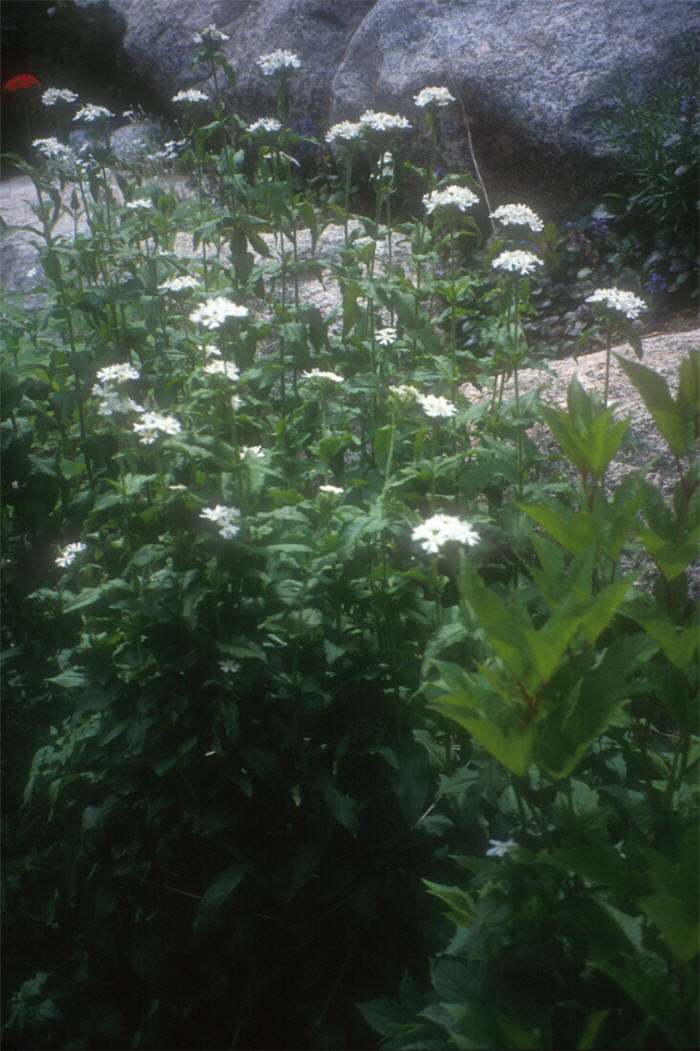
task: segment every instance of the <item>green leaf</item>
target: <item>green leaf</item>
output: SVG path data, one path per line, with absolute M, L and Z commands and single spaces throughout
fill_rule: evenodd
M 234 865 L 222 872 L 206 891 L 199 904 L 193 923 L 193 931 L 195 938 L 200 939 L 208 936 L 221 926 L 224 921 L 230 897 L 243 878 L 246 872 L 246 866 L 241 863 Z
M 476 904 L 469 894 L 458 887 L 442 885 L 423 879 L 422 881 L 430 893 L 449 907 L 443 914 L 460 928 L 469 929 L 473 926 L 476 916 Z
M 683 456 L 690 448 L 694 436 L 687 426 L 680 404 L 672 398 L 666 380 L 657 372 L 645 365 L 616 355 L 617 359 L 630 380 L 642 397 L 659 430 L 667 441 L 676 456 Z
M 524 776 L 529 766 L 537 732 L 534 722 L 528 723 L 524 722 L 519 711 L 509 711 L 504 703 L 500 702 L 500 719 L 498 723 L 480 712 L 486 699 L 479 694 L 461 693 L 442 696 L 431 702 L 430 707 L 435 709 L 467 730 L 500 762 L 517 776 Z

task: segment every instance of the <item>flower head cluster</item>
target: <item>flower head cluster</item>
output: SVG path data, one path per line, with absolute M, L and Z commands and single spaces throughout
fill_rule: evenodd
M 194 34 L 193 39 L 195 43 L 211 44 L 215 43 L 217 44 L 229 40 L 229 36 L 217 28 L 215 24 L 211 23 L 198 32 Z
M 242 459 L 247 457 L 261 459 L 265 457 L 265 452 L 262 446 L 258 444 L 250 446 L 244 446 L 241 448 L 240 455 Z
M 187 290 L 191 290 L 199 287 L 199 281 L 193 275 L 177 275 L 162 282 L 158 287 L 159 291 L 172 292 L 179 292 Z
M 424 87 L 414 98 L 414 104 L 420 108 L 443 108 L 449 105 L 449 103 L 455 101 L 454 97 L 450 92 L 447 87 L 441 86 Z
M 58 102 L 72 103 L 78 100 L 79 95 L 68 89 L 61 89 L 53 87 L 49 87 L 42 93 L 42 103 L 47 106 L 55 106 Z
M 389 326 L 375 330 L 375 341 L 381 346 L 390 346 L 397 338 L 397 331 L 395 327 Z
M 454 206 L 463 212 L 468 208 L 478 203 L 478 197 L 468 188 L 455 184 L 447 187 L 443 190 L 434 190 L 429 194 L 423 195 L 423 203 L 428 214 L 432 214 L 436 208 Z
M 71 147 L 61 143 L 54 137 L 33 140 L 32 144 L 46 160 L 50 161 L 65 173 L 75 173 L 79 166 L 79 162 Z
M 502 841 L 495 839 L 490 839 L 488 843 L 492 844 L 486 852 L 486 856 L 491 857 L 501 857 L 505 855 L 514 848 L 518 847 L 518 843 L 511 838 L 506 841 Z
M 77 555 L 87 549 L 87 545 L 81 542 L 70 543 L 62 549 L 59 555 L 55 560 L 56 565 L 62 568 L 67 568 L 75 559 Z
M 312 370 L 302 372 L 302 378 L 317 381 L 326 381 L 339 384 L 344 382 L 344 377 L 336 372 L 313 369 Z
M 236 674 L 241 668 L 241 663 L 228 659 L 217 662 L 219 663 L 219 667 L 225 674 Z
M 636 319 L 639 315 L 640 311 L 647 308 L 644 301 L 629 291 L 614 288 L 612 289 L 597 289 L 590 295 L 586 297 L 586 302 L 597 304 L 622 313 L 629 319 Z
M 389 392 L 402 399 L 407 398 L 411 398 L 416 399 L 422 396 L 419 391 L 414 385 L 400 384 L 389 387 Z
M 389 132 L 407 130 L 411 128 L 409 121 L 404 117 L 398 114 L 392 114 L 381 111 L 366 110 L 360 117 L 360 122 L 365 128 L 375 132 Z
M 540 232 L 543 228 L 543 222 L 532 209 L 525 205 L 521 204 L 510 204 L 498 206 L 491 214 L 491 217 L 496 219 L 505 225 L 522 225 L 527 226 L 534 232 Z
M 252 133 L 257 132 L 261 132 L 274 133 L 279 132 L 282 128 L 281 122 L 275 118 L 264 117 L 257 120 L 249 126 L 247 130 Z
M 101 383 L 118 385 L 128 381 L 140 378 L 140 371 L 128 363 L 121 363 L 103 367 L 97 371 L 96 377 Z
M 139 422 L 135 422 L 132 426 L 134 433 L 138 435 L 141 444 L 149 445 L 155 443 L 163 434 L 173 436 L 181 432 L 181 424 L 174 416 L 150 411 L 144 412 Z
M 438 554 L 444 545 L 449 542 L 454 542 L 470 545 L 478 543 L 480 539 L 479 535 L 468 522 L 463 521 L 457 517 L 442 513 L 438 513 L 432 516 L 423 523 L 412 530 L 412 539 L 420 544 L 424 551 L 430 554 Z
M 344 493 L 344 489 L 340 487 L 330 484 L 323 484 L 319 486 L 319 492 L 330 495 L 341 495 Z
M 83 121 L 91 123 L 113 117 L 115 115 L 108 108 L 89 103 L 81 107 L 73 117 L 73 121 Z
M 220 327 L 230 318 L 246 318 L 249 312 L 247 308 L 236 304 L 226 297 L 217 297 L 206 301 L 194 310 L 190 316 L 192 322 L 201 324 L 209 330 Z
M 177 104 L 184 103 L 192 103 L 209 102 L 209 96 L 200 90 L 195 88 L 189 88 L 191 89 L 181 90 L 172 97 L 172 102 Z
M 330 127 L 325 136 L 326 142 L 333 144 L 338 142 L 346 144 L 358 139 L 362 132 L 363 126 L 361 122 L 353 122 L 345 120 L 338 123 Z
M 449 418 L 453 416 L 457 413 L 457 406 L 444 397 L 432 395 L 424 395 L 420 393 L 416 396 L 419 403 L 426 415 L 432 418 Z
M 169 140 L 164 143 L 162 150 L 146 155 L 146 159 L 152 162 L 160 162 L 171 163 L 176 160 L 180 152 L 186 144 L 186 140 Z
M 299 57 L 290 50 L 279 49 L 272 52 L 262 55 L 257 59 L 257 63 L 265 76 L 272 76 L 280 72 L 286 72 L 291 70 L 300 68 L 301 64 Z
M 535 267 L 542 264 L 541 260 L 531 252 L 522 250 L 510 250 L 503 252 L 493 260 L 491 264 L 493 268 L 526 275 L 532 273 Z
M 145 409 L 129 397 L 125 397 L 114 388 L 128 381 L 140 378 L 140 371 L 127 362 L 103 367 L 97 371 L 96 377 L 99 382 L 92 386 L 92 395 L 100 399 L 97 411 L 100 416 L 110 416 L 118 412 L 124 413 L 131 412 L 143 413 Z
M 19 90 L 26 90 L 33 87 L 37 87 L 41 88 L 41 83 L 37 78 L 29 74 L 22 74 L 12 78 L 5 83 L 3 87 L 3 92 L 8 92 L 13 93 Z
M 143 198 L 138 198 L 127 202 L 125 204 L 126 209 L 132 211 L 150 211 L 154 209 L 154 204 L 151 199 Z
M 240 527 L 235 524 L 241 513 L 239 509 L 218 504 L 214 507 L 205 507 L 200 513 L 200 517 L 216 523 L 219 528 L 219 532 L 222 537 L 226 539 L 231 539 L 238 535 L 240 531 Z
M 225 361 L 223 358 L 214 358 L 203 366 L 203 371 L 210 375 L 221 375 L 233 382 L 240 380 L 240 373 L 238 367 L 233 363 Z

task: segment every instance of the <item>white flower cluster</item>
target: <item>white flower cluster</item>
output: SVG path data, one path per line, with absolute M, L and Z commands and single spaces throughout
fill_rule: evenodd
M 526 275 L 532 273 L 535 267 L 543 263 L 537 256 L 530 252 L 523 250 L 510 250 L 503 252 L 493 260 L 491 264 L 493 268 Z
M 381 346 L 390 346 L 397 338 L 397 331 L 395 327 L 388 326 L 383 328 L 377 329 L 375 333 L 375 341 Z
M 151 411 L 143 413 L 140 421 L 133 424 L 132 429 L 139 437 L 140 444 L 150 445 L 156 442 L 162 434 L 173 436 L 181 432 L 181 424 L 174 416 Z
M 203 371 L 210 375 L 222 375 L 230 381 L 235 382 L 240 379 L 240 373 L 238 368 L 234 363 L 228 362 L 220 358 L 215 358 L 203 366 Z
M 110 118 L 115 115 L 108 108 L 89 103 L 82 107 L 73 117 L 73 121 L 84 121 L 89 123 Z
M 72 103 L 78 100 L 79 95 L 68 89 L 61 89 L 53 87 L 49 87 L 42 93 L 42 103 L 47 106 L 53 106 L 60 102 Z
M 201 324 L 208 329 L 212 330 L 221 326 L 230 318 L 246 318 L 249 313 L 247 308 L 236 304 L 226 297 L 218 297 L 205 301 L 190 314 L 190 322 Z
M 182 103 L 196 103 L 209 101 L 209 96 L 200 90 L 195 88 L 182 90 L 172 97 L 172 102 L 177 104 Z
M 455 184 L 447 187 L 443 190 L 434 190 L 429 194 L 423 195 L 423 203 L 428 214 L 432 214 L 436 208 L 455 206 L 463 213 L 468 208 L 478 203 L 478 197 L 468 188 Z
M 272 52 L 262 55 L 257 59 L 257 63 L 265 76 L 271 76 L 276 74 L 276 73 L 300 68 L 301 63 L 297 55 L 289 50 L 279 49 Z
M 92 395 L 100 399 L 97 411 L 100 416 L 110 416 L 118 412 L 122 413 L 131 412 L 143 413 L 145 409 L 129 397 L 124 397 L 114 387 L 129 381 L 140 378 L 140 372 L 127 362 L 103 367 L 97 371 L 96 378 L 99 382 L 92 386 Z
M 250 446 L 242 446 L 240 453 L 241 459 L 248 457 L 260 459 L 264 458 L 265 452 L 262 446 L 258 444 Z
M 590 295 L 586 297 L 586 302 L 597 303 L 605 307 L 621 312 L 629 319 L 636 319 L 639 315 L 640 311 L 647 308 L 644 301 L 629 291 L 614 288 L 612 289 L 597 289 Z
M 543 228 L 543 222 L 535 212 L 528 206 L 521 204 L 508 204 L 497 207 L 491 214 L 491 217 L 496 219 L 505 225 L 522 225 L 527 226 L 534 232 L 540 232 Z
M 71 147 L 61 143 L 54 137 L 33 140 L 32 144 L 46 160 L 55 163 L 56 167 L 66 173 L 73 174 L 79 169 L 80 163 Z
M 424 87 L 418 94 L 414 96 L 414 104 L 420 108 L 432 107 L 433 108 L 444 108 L 451 102 L 455 101 L 455 99 L 446 86 Z
M 225 674 L 236 674 L 241 668 L 241 663 L 228 659 L 217 662 L 219 663 L 219 667 Z
M 424 551 L 430 554 L 438 554 L 445 544 L 452 541 L 459 543 L 470 545 L 478 543 L 480 539 L 479 535 L 468 522 L 463 521 L 457 517 L 442 513 L 438 513 L 432 516 L 423 523 L 412 530 L 412 539 L 420 544 Z
M 357 139 L 362 134 L 363 126 L 361 122 L 353 122 L 345 120 L 332 126 L 327 132 L 325 138 L 329 144 L 333 144 L 339 140 L 346 143 Z
M 219 532 L 222 537 L 226 539 L 231 539 L 238 535 L 240 531 L 240 527 L 235 524 L 241 513 L 239 509 L 218 504 L 214 507 L 204 507 L 199 516 L 205 519 L 216 523 L 219 528 Z
M 126 202 L 125 205 L 126 209 L 132 211 L 149 211 L 154 209 L 154 204 L 151 199 L 139 198 L 134 199 L 134 200 Z
M 380 111 L 366 110 L 360 117 L 360 123 L 366 128 L 376 132 L 380 132 L 402 130 L 406 130 L 411 128 L 409 121 L 403 116 Z
M 198 32 L 194 34 L 193 39 L 195 43 L 219 43 L 229 40 L 229 36 L 217 28 L 215 24 L 211 23 Z
M 343 383 L 345 378 L 341 375 L 331 371 L 326 371 L 315 369 L 301 373 L 302 378 L 317 381 L 327 381 L 335 383 Z
M 87 549 L 87 545 L 81 542 L 70 543 L 62 549 L 59 555 L 55 560 L 56 565 L 62 568 L 67 568 L 75 559 L 77 555 Z
M 177 275 L 162 282 L 158 287 L 159 290 L 167 292 L 179 292 L 187 290 L 191 290 L 200 287 L 199 281 L 193 275 Z
M 330 484 L 323 484 L 319 486 L 319 492 L 326 494 L 333 495 L 341 495 L 344 493 L 344 489 L 340 487 Z
M 390 386 L 389 388 L 389 392 L 400 398 L 411 398 L 416 399 L 421 396 L 420 392 L 414 385 L 401 384 Z
M 165 142 L 162 150 L 146 155 L 146 159 L 152 162 L 160 162 L 171 163 L 176 160 L 180 152 L 186 144 L 186 140 L 169 140 Z
M 252 133 L 260 131 L 270 133 L 274 133 L 279 131 L 283 128 L 281 122 L 275 118 L 264 117 L 256 120 L 253 124 L 249 125 L 247 130 Z
M 457 412 L 457 406 L 444 397 L 432 395 L 424 395 L 419 393 L 416 396 L 419 403 L 426 415 L 432 418 L 449 418 L 454 416 Z

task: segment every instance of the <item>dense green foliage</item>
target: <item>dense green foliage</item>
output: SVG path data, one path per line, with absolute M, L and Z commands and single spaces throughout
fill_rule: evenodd
M 180 156 L 194 174 L 195 193 L 179 200 L 156 157 L 128 171 L 113 167 L 105 121 L 93 120 L 90 150 L 79 160 L 59 144 L 42 148 L 32 168 L 46 285 L 32 310 L 8 298 L 3 323 L 3 564 L 4 576 L 6 1045 L 18 1048 L 366 1047 L 429 1048 L 695 1047 L 697 1039 L 697 618 L 686 584 L 697 538 L 700 364 L 696 353 L 681 363 L 677 394 L 639 360 L 612 360 L 638 388 L 678 468 L 672 503 L 638 470 L 613 487 L 605 475 L 628 430 L 625 419 L 574 380 L 561 410 L 518 390 L 522 364 L 546 364 L 545 347 L 527 337 L 555 265 L 557 231 L 528 220 L 487 229 L 466 208 L 428 198 L 431 209 L 393 229 L 391 203 L 402 173 L 400 130 L 364 126 L 355 146 L 373 163 L 376 217 L 348 216 L 353 152 L 325 211 L 297 175 L 295 159 L 310 144 L 287 128 L 248 130 L 219 104 L 204 125 L 196 102 L 185 102 Z M 639 339 L 625 311 L 602 305 L 600 330 Z M 302 294 L 311 277 L 338 291 L 337 306 L 327 312 Z M 544 454 L 529 435 L 534 422 L 545 423 L 562 449 L 558 460 Z M 436 180 L 425 171 L 426 191 L 469 196 L 466 178 Z M 203 58 L 219 76 L 233 77 L 213 39 L 204 37 Z M 338 251 L 322 259 L 315 248 L 333 218 Z M 293 79 L 278 73 L 282 125 Z

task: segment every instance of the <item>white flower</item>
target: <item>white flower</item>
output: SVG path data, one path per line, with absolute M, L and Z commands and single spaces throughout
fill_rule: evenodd
M 68 567 L 75 559 L 77 555 L 83 551 L 87 550 L 87 545 L 81 542 L 71 543 L 64 547 L 55 561 L 56 565 L 62 568 Z
M 238 394 L 234 394 L 230 399 L 230 403 L 234 411 L 238 411 L 243 403 L 242 398 Z
M 73 173 L 78 166 L 78 160 L 70 147 L 61 143 L 54 137 L 34 140 L 32 144 L 43 156 L 45 159 L 58 162 L 58 166 Z
M 90 123 L 115 116 L 108 108 L 101 106 L 88 103 L 82 107 L 73 117 L 73 121 L 85 121 Z
M 265 76 L 271 76 L 280 71 L 285 71 L 300 68 L 301 62 L 296 54 L 288 50 L 283 49 L 279 49 L 272 52 L 260 56 L 257 60 L 257 64 L 261 67 L 262 71 Z
M 534 232 L 540 232 L 543 228 L 543 222 L 532 209 L 525 205 L 521 204 L 510 204 L 498 206 L 491 214 L 491 217 L 496 219 L 505 225 L 523 225 L 527 226 Z
M 172 97 L 172 102 L 177 104 L 182 103 L 188 103 L 209 102 L 209 96 L 200 90 L 195 88 L 189 88 L 191 89 L 182 90 Z
M 79 96 L 69 89 L 61 89 L 53 87 L 49 87 L 42 93 L 42 103 L 47 106 L 54 106 L 60 101 L 70 103 L 76 102 Z
M 241 513 L 239 509 L 218 504 L 214 507 L 205 507 L 200 513 L 200 517 L 215 522 L 219 527 L 219 532 L 222 537 L 226 539 L 233 539 L 240 531 L 240 527 L 235 524 Z
M 411 126 L 407 118 L 397 114 L 390 114 L 386 112 L 379 111 L 367 110 L 360 116 L 360 123 L 373 131 L 381 132 L 385 131 L 404 130 L 410 129 Z
M 327 494 L 336 495 L 341 495 L 344 493 L 344 489 L 342 487 L 338 487 L 331 484 L 323 484 L 319 486 L 319 491 Z
M 235 303 L 225 297 L 218 297 L 206 301 L 197 308 L 190 315 L 190 320 L 195 323 L 200 323 L 209 329 L 219 328 L 229 317 L 244 318 L 248 316 L 248 309 Z
M 423 523 L 413 529 L 411 535 L 413 540 L 420 543 L 421 547 L 429 554 L 437 554 L 445 544 L 452 541 L 469 545 L 478 543 L 480 539 L 479 535 L 468 522 L 463 521 L 457 517 L 441 513 L 432 516 Z
M 436 208 L 455 206 L 463 213 L 468 208 L 478 203 L 478 197 L 468 188 L 456 184 L 449 186 L 442 190 L 435 190 L 423 196 L 422 200 L 428 214 L 432 214 Z
M 397 330 L 393 327 L 390 326 L 378 329 L 375 333 L 375 341 L 381 346 L 390 346 L 397 338 Z
M 343 383 L 345 378 L 341 375 L 331 371 L 326 371 L 315 369 L 301 373 L 302 378 L 311 380 L 326 381 L 337 383 Z
M 586 302 L 599 303 L 603 306 L 621 312 L 629 319 L 636 319 L 639 315 L 640 311 L 647 308 L 644 301 L 629 291 L 614 288 L 612 289 L 597 289 L 590 295 L 586 297 Z
M 122 363 L 103 367 L 97 371 L 96 378 L 102 383 L 114 383 L 118 384 L 126 382 L 129 380 L 140 378 L 140 371 L 128 363 Z
M 390 386 L 389 392 L 401 398 L 420 398 L 421 396 L 419 391 L 415 386 L 403 384 Z
M 257 444 L 252 446 L 242 446 L 240 453 L 242 459 L 248 456 L 255 458 L 264 458 L 265 452 L 261 445 Z
M 160 437 L 161 433 L 173 436 L 181 432 L 181 424 L 174 416 L 150 411 L 143 413 L 141 421 L 133 424 L 132 428 L 135 434 L 139 435 L 139 440 L 142 444 L 149 445 L 154 443 Z
M 131 412 L 140 413 L 145 413 L 145 408 L 137 403 L 130 397 L 123 398 L 118 392 L 108 387 L 104 388 L 97 384 L 92 387 L 92 395 L 101 399 L 97 409 L 99 415 L 108 417 L 118 413 L 127 413 Z
M 230 674 L 236 674 L 240 670 L 241 666 L 238 662 L 229 659 L 220 661 L 219 664 L 220 669 L 225 673 Z
M 195 43 L 222 42 L 229 40 L 229 36 L 217 28 L 215 24 L 211 23 L 200 31 L 194 34 L 193 39 Z
M 264 117 L 259 119 L 252 124 L 248 126 L 248 131 L 253 132 L 262 131 L 272 133 L 280 131 L 283 128 L 281 122 L 275 118 L 270 118 Z
M 154 209 L 154 202 L 150 199 L 139 198 L 126 202 L 125 205 L 126 209 L 133 211 L 149 211 Z
M 503 252 L 492 261 L 491 267 L 511 272 L 517 272 L 523 275 L 531 274 L 537 265 L 543 265 L 541 260 L 537 256 L 530 252 L 521 250 L 511 250 Z
M 234 382 L 240 380 L 240 373 L 238 368 L 234 363 L 228 362 L 222 359 L 213 359 L 203 366 L 203 371 L 210 375 L 222 375 L 226 378 Z
M 451 102 L 455 101 L 454 97 L 446 87 L 442 86 L 438 87 L 427 87 L 422 89 L 414 98 L 415 105 L 421 108 L 433 106 L 437 108 L 442 108 L 447 106 Z
M 341 121 L 330 128 L 327 132 L 325 138 L 330 145 L 338 140 L 345 142 L 349 142 L 358 138 L 362 131 L 363 127 L 361 122 Z
M 431 395 L 425 395 L 418 393 L 416 397 L 424 412 L 431 418 L 449 418 L 455 415 L 457 411 L 456 405 L 443 397 Z
M 188 275 L 180 275 L 167 279 L 158 286 L 158 289 L 162 291 L 176 292 L 198 288 L 200 283 L 194 276 Z
M 486 856 L 493 857 L 502 857 L 518 845 L 513 839 L 509 839 L 506 841 L 500 841 L 496 839 L 489 839 L 490 847 L 486 852 Z

